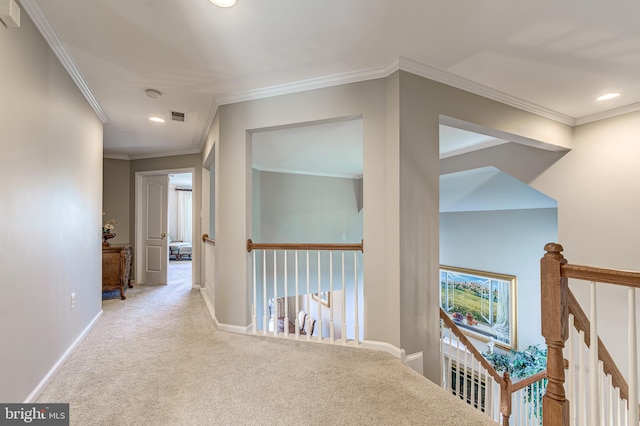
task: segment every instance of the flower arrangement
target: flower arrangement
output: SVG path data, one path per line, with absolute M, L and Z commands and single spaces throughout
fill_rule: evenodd
M 120 223 L 116 220 L 112 219 L 113 220 L 106 221 L 102 226 L 102 231 L 103 245 L 108 246 L 109 244 L 107 240 L 116 236 L 113 232 L 114 228 Z M 105 216 L 105 214 L 103 211 L 103 216 Z

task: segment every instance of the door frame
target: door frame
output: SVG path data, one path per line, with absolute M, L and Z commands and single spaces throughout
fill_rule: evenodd
M 195 168 L 190 168 L 168 169 L 141 171 L 135 173 L 135 185 L 134 189 L 135 211 L 134 236 L 135 282 L 140 283 L 141 281 L 143 264 L 142 260 L 144 255 L 141 241 L 143 240 L 141 223 L 142 221 L 142 188 L 144 176 L 159 175 L 166 175 L 182 173 L 191 173 L 192 179 L 192 190 L 196 192 L 195 172 Z M 195 246 L 198 239 L 196 237 L 196 223 L 197 213 L 195 207 L 195 198 L 192 198 L 192 245 Z M 192 287 L 196 287 L 195 283 L 194 264 L 194 258 L 197 251 L 192 248 L 191 272 L 192 280 Z M 169 264 L 167 259 L 167 274 Z

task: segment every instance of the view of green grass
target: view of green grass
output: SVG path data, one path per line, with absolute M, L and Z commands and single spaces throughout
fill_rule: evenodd
M 470 312 L 476 321 L 487 323 L 481 314 L 481 297 L 474 291 L 470 289 L 449 288 L 450 302 L 451 307 L 451 300 L 453 299 L 453 308 L 449 309 L 449 313 L 458 312 L 465 316 Z M 493 322 L 495 322 L 497 318 L 497 302 L 493 301 Z M 442 287 L 442 306 L 446 306 L 446 298 L 445 289 Z M 451 296 L 453 290 L 453 297 L 452 299 Z M 485 304 L 485 311 L 487 308 Z

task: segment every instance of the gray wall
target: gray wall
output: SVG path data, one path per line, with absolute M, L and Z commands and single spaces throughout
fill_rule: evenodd
M 358 179 L 314 176 L 271 172 L 262 172 L 254 169 L 254 183 L 260 186 L 254 186 L 253 212 L 257 216 L 259 229 L 253 231 L 253 240 L 257 242 L 268 242 L 335 243 L 358 242 L 362 241 L 362 216 L 358 211 Z
M 439 202 L 439 122 L 442 115 L 562 147 L 571 147 L 571 127 L 400 70 L 385 78 L 222 106 L 218 111 L 216 126 L 212 127 L 203 156 L 208 159 L 214 149 L 216 169 L 217 252 L 215 312 L 220 323 L 244 327 L 251 322 L 249 263 L 245 242 L 251 232 L 251 133 L 256 130 L 336 118 L 363 117 L 363 203 L 364 267 L 365 339 L 387 343 L 405 349 L 407 353 L 424 352 L 423 364 L 425 375 L 435 381 L 439 380 L 438 328 Z
M 103 210 L 106 214 L 104 219 L 109 220 L 113 219 L 119 222 L 115 230 L 116 237 L 109 241 L 115 244 L 133 243 L 133 234 L 129 234 L 132 226 L 130 222 L 130 161 L 126 160 L 112 159 L 103 159 Z
M 120 222 L 116 229 L 116 237 L 111 241 L 115 243 L 126 242 L 135 244 L 135 176 L 137 172 L 193 169 L 193 208 L 196 218 L 193 223 L 195 238 L 193 246 L 193 263 L 194 283 L 198 286 L 201 282 L 201 261 L 199 253 L 201 249 L 200 238 L 202 233 L 200 215 L 202 208 L 202 154 L 183 155 L 133 160 L 104 159 L 104 197 L 103 210 L 108 214 L 104 217 L 108 220 L 113 218 Z
M 539 260 L 544 254 L 543 248 L 546 243 L 557 240 L 557 209 L 530 209 L 526 210 L 513 210 L 440 213 L 440 264 L 516 276 L 517 280 L 517 338 L 518 348 L 522 349 L 535 344 L 543 344 L 544 340 L 540 334 L 540 275 Z M 484 345 L 477 345 L 483 351 Z
M 260 171 L 253 169 L 253 220 L 254 228 L 253 241 L 258 242 L 337 243 L 361 242 L 363 229 L 362 214 L 358 209 L 359 179 L 314 176 Z M 352 305 L 348 305 L 349 315 L 353 315 L 353 253 L 345 253 L 345 281 L 346 295 Z M 287 296 L 296 295 L 295 284 L 295 258 L 289 252 L 287 274 L 289 281 Z M 273 270 L 272 253 L 267 256 L 266 274 L 267 280 L 267 299 L 273 298 Z M 306 294 L 306 257 L 301 255 L 299 261 L 299 289 L 297 294 Z M 318 287 L 316 254 L 312 253 L 309 264 L 311 292 L 316 292 Z M 323 291 L 329 291 L 329 265 L 328 256 L 324 253 L 322 263 L 322 278 L 321 287 Z M 279 296 L 284 295 L 284 258 L 280 252 L 277 274 Z M 258 326 L 262 328 L 263 302 L 263 285 L 257 285 L 257 303 Z M 341 288 L 341 273 L 339 253 L 334 253 L 334 274 L 335 290 Z M 257 283 L 262 283 L 263 270 L 260 266 L 256 272 Z M 362 267 L 362 253 L 356 253 L 359 268 Z M 261 250 L 257 258 L 258 263 L 263 260 Z M 315 318 L 317 312 L 312 310 L 311 314 Z M 360 268 L 359 279 L 362 280 L 362 272 Z M 260 230 L 260 234 L 256 235 L 256 228 Z
M 559 242 L 564 246 L 565 256 L 570 263 L 628 270 L 640 271 L 640 246 L 637 241 L 640 234 L 640 222 L 637 215 L 640 210 L 640 168 L 637 163 L 640 156 L 640 113 L 636 112 L 579 126 L 575 129 L 573 149 L 532 183 L 533 187 L 558 200 Z M 624 375 L 627 370 L 627 290 L 621 287 L 603 284 L 598 286 L 598 322 L 600 335 Z M 588 289 L 586 283 L 569 284 L 585 311 L 589 310 Z M 640 292 L 636 291 L 636 304 L 640 307 Z
M 27 15 L 22 13 L 21 28 L 8 28 L 0 24 L 0 94 L 0 124 L 3 153 L 0 159 L 0 178 L 4 183 L 0 188 L 0 244 L 4 249 L 0 262 L 0 279 L 4 295 L 0 300 L 0 334 L 2 342 L 0 353 L 0 402 L 20 402 L 33 399 L 42 380 L 101 312 L 102 134 L 102 124 Z M 71 293 L 76 293 L 76 308 L 71 310 Z

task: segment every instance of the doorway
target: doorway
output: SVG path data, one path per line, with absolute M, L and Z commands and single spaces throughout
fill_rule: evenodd
M 192 280 L 193 250 L 193 218 L 192 173 L 170 173 L 169 178 L 168 215 L 168 225 L 169 229 L 168 236 L 169 251 L 168 274 L 168 284 L 173 285 L 191 284 Z
M 193 286 L 193 261 L 194 257 L 193 242 L 195 241 L 193 185 L 194 169 L 180 169 L 178 170 L 161 170 L 137 172 L 135 176 L 135 199 L 136 209 L 135 222 L 136 282 L 143 284 L 158 284 L 162 285 L 183 284 Z

